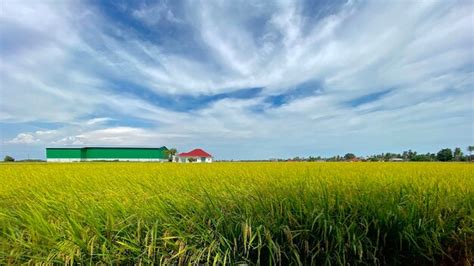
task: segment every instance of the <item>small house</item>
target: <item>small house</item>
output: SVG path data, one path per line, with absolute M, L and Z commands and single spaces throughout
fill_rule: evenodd
M 189 152 L 181 153 L 180 153 L 175 157 L 175 161 L 181 163 L 210 163 L 214 160 L 213 159 L 212 155 L 201 149 L 195 149 Z

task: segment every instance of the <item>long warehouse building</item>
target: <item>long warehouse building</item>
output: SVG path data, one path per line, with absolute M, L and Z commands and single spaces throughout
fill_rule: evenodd
M 157 148 L 133 147 L 92 147 L 70 148 L 72 147 L 64 148 L 46 148 L 46 157 L 48 162 L 70 162 L 93 161 L 148 161 L 163 162 L 168 161 L 168 150 L 165 146 Z

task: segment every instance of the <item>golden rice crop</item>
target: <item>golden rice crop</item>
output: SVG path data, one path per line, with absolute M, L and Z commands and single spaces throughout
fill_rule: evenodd
M 196 164 L 122 163 L 16 164 L 0 164 L 0 264 L 43 263 L 129 264 L 134 263 L 186 264 L 190 263 L 223 264 L 233 263 L 268 264 L 355 264 L 359 263 L 380 264 L 469 264 L 473 263 L 474 231 L 474 164 L 462 163 L 230 163 Z

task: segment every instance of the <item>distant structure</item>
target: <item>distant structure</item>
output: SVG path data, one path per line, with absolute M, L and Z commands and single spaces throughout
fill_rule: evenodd
M 208 153 L 201 149 L 195 149 L 191 151 L 186 153 L 181 153 L 176 156 L 175 156 L 174 160 L 175 162 L 184 163 L 212 163 L 213 159 L 212 155 Z
M 71 148 L 46 148 L 46 154 L 47 162 L 71 162 L 94 161 L 143 161 L 164 162 L 168 161 L 168 150 L 165 146 L 158 148 L 132 147 L 93 147 Z
M 389 161 L 392 162 L 402 162 L 405 160 L 401 158 L 390 158 Z

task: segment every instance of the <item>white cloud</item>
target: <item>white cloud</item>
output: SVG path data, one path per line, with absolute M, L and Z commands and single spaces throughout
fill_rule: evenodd
M 114 119 L 107 117 L 100 117 L 96 118 L 90 119 L 85 123 L 88 125 L 98 125 L 103 124 L 110 121 L 113 121 Z
M 128 10 L 133 17 L 154 29 L 162 27 L 161 22 L 176 23 L 190 31 L 187 41 L 191 46 L 184 52 L 151 40 L 140 38 L 133 32 L 117 26 L 85 3 L 33 1 L 7 1 L 2 5 L 0 33 L 16 42 L 11 51 L 0 50 L 0 121 L 15 123 L 43 122 L 60 123 L 55 129 L 20 133 L 6 142 L 10 144 L 29 144 L 48 143 L 77 145 L 100 144 L 122 145 L 133 144 L 168 144 L 183 147 L 204 143 L 221 151 L 224 156 L 232 157 L 225 147 L 244 147 L 257 146 L 265 151 L 255 152 L 255 156 L 286 154 L 290 143 L 303 153 L 315 150 L 338 151 L 352 147 L 363 149 L 361 144 L 353 143 L 355 139 L 373 150 L 417 144 L 421 148 L 458 143 L 465 145 L 473 141 L 473 41 L 472 25 L 474 10 L 471 2 L 421 1 L 415 3 L 397 2 L 350 2 L 317 19 L 304 13 L 304 3 L 299 1 L 270 3 L 252 2 L 241 3 L 213 1 L 187 3 L 178 17 L 167 3 Z M 138 84 L 151 93 L 197 95 L 226 92 L 251 87 L 264 87 L 262 94 L 252 99 L 223 99 L 211 103 L 205 108 L 183 112 L 173 111 L 129 88 L 128 83 Z M 322 87 L 315 96 L 295 97 L 280 106 L 271 105 L 264 97 L 281 93 L 291 94 L 299 84 L 317 80 Z M 352 106 L 348 103 L 360 97 L 387 90 L 391 91 L 377 100 Z M 450 129 L 465 133 L 451 138 Z M 134 125 L 145 120 L 148 126 Z M 133 122 L 124 123 L 125 118 Z
M 32 134 L 26 133 L 21 133 L 16 136 L 16 137 L 6 143 L 13 144 L 31 144 L 39 142 L 39 140 L 35 138 Z

